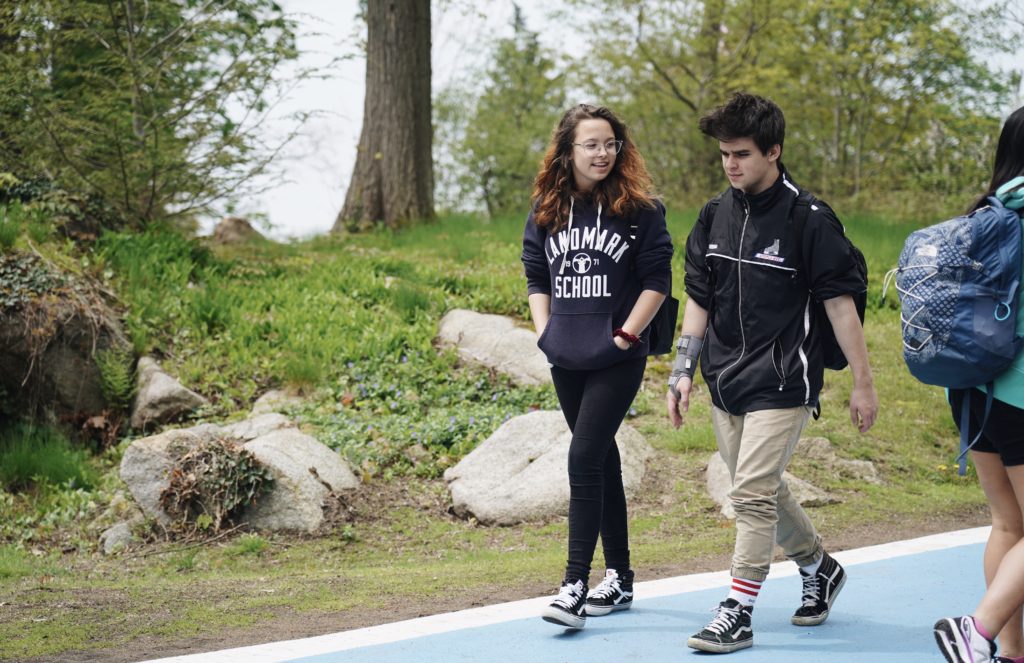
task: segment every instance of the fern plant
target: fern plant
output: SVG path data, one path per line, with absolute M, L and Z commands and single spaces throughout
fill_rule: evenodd
M 134 368 L 134 357 L 129 350 L 117 348 L 111 348 L 98 351 L 95 356 L 96 364 L 99 370 L 102 393 L 109 406 L 117 410 L 127 410 L 134 398 L 136 386 L 136 372 Z

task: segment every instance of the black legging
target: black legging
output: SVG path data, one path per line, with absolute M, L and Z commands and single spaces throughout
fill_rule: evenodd
M 573 434 L 569 451 L 568 468 L 570 487 L 568 557 L 565 579 L 571 582 L 581 579 L 587 582 L 599 532 L 601 536 L 606 565 L 621 572 L 630 569 L 626 504 L 622 480 L 620 457 L 614 437 L 640 386 L 646 364 L 646 357 L 624 361 L 600 370 L 576 371 L 552 366 L 552 378 L 563 413 Z

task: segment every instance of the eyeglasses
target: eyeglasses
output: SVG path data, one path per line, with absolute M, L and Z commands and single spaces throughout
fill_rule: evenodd
M 624 141 L 622 140 L 610 140 L 602 144 L 595 141 L 589 141 L 585 143 L 574 143 L 572 144 L 582 147 L 586 156 L 597 156 L 600 152 L 602 147 L 608 155 L 615 155 L 621 151 Z

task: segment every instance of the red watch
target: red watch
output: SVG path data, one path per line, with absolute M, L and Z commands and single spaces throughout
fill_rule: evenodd
M 631 334 L 627 332 L 622 328 L 618 328 L 613 331 L 613 337 L 620 337 L 627 341 L 631 346 L 636 344 L 640 342 L 640 337 L 636 335 Z

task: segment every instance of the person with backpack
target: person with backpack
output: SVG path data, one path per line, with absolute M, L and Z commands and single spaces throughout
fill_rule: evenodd
M 980 430 L 980 436 L 969 452 L 990 508 L 992 524 L 983 559 L 987 589 L 972 615 L 939 619 L 934 627 L 936 643 L 948 662 L 959 663 L 991 660 L 1000 663 L 1024 663 L 1024 633 L 1022 629 L 1022 605 L 1024 601 L 1024 356 L 1018 354 L 1009 367 L 993 380 L 991 386 L 950 390 L 949 397 L 953 419 L 959 429 Z M 991 206 L 1022 210 L 1024 204 L 1024 106 L 1012 113 L 1003 126 L 997 146 L 992 177 L 988 189 L 971 206 L 972 211 Z M 1016 319 L 1016 336 L 1024 336 L 1024 317 L 1018 313 Z M 1018 287 L 1013 305 L 1019 310 L 1024 304 L 1024 293 Z M 966 399 L 968 414 L 965 422 L 961 409 Z M 990 392 L 992 397 L 986 413 L 986 400 Z M 998 636 L 1000 655 L 995 655 Z M 990 200 L 996 195 L 1001 203 Z
M 718 140 L 723 167 L 731 187 L 705 205 L 687 239 L 685 259 L 686 301 L 676 363 L 669 380 L 667 406 L 670 423 L 678 429 L 689 406 L 698 361 L 712 400 L 712 423 L 719 451 L 733 479 L 729 496 L 736 515 L 736 538 L 731 570 L 732 586 L 713 619 L 686 642 L 690 648 L 724 654 L 753 645 L 751 618 L 755 601 L 768 573 L 776 541 L 800 568 L 803 596 L 791 622 L 804 627 L 824 623 L 846 579 L 845 570 L 823 548 L 821 538 L 781 476 L 816 405 L 823 382 L 826 321 L 852 370 L 854 383 L 849 405 L 851 421 L 863 433 L 876 421 L 878 405 L 855 297 L 862 297 L 867 288 L 861 254 L 851 245 L 831 208 L 800 190 L 781 161 L 786 123 L 781 109 L 769 99 L 740 92 L 699 120 L 702 133 Z
M 567 565 L 559 593 L 541 615 L 544 620 L 573 629 L 583 628 L 587 617 L 628 609 L 632 605 L 634 573 L 630 562 L 626 502 L 615 436 L 641 384 L 651 346 L 649 326 L 670 291 L 673 247 L 666 225 L 664 207 L 655 197 L 645 163 L 627 128 L 608 108 L 581 103 L 567 110 L 556 127 L 536 179 L 523 239 L 522 259 L 527 280 L 529 305 L 540 348 L 549 360 L 555 391 L 572 436 L 568 455 L 569 501 Z M 588 594 L 590 567 L 600 533 L 607 570 L 600 584 Z

